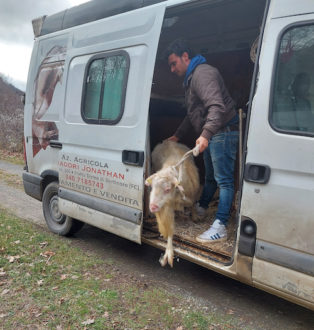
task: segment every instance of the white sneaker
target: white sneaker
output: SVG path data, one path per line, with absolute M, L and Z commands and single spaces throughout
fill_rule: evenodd
M 197 203 L 195 207 L 197 216 L 202 217 L 204 217 L 206 213 L 207 210 L 199 205 L 199 203 Z
M 196 237 L 196 241 L 203 243 L 220 242 L 225 241 L 227 238 L 227 233 L 225 225 L 218 219 L 216 219 L 209 229 L 204 232 L 203 233 Z

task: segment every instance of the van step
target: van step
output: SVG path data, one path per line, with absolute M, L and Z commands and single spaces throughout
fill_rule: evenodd
M 221 262 L 226 263 L 230 261 L 232 257 L 232 251 L 230 254 L 227 249 L 223 250 L 223 244 L 227 245 L 234 245 L 230 242 L 216 243 L 209 245 L 203 244 L 183 238 L 174 234 L 173 241 L 174 248 L 178 247 L 182 249 L 186 250 L 198 256 L 202 256 L 204 258 Z M 166 240 L 160 235 L 158 231 L 152 230 L 144 227 L 142 234 L 142 241 L 150 244 L 158 248 L 162 247 L 166 247 Z
M 174 235 L 173 245 L 174 247 L 175 257 L 177 256 L 199 263 L 198 261 L 202 261 L 203 265 L 211 261 L 213 261 L 226 264 L 230 262 L 231 257 L 225 255 L 208 248 L 203 245 L 195 245 L 191 242 L 187 241 L 181 239 Z M 165 250 L 167 242 L 160 236 L 158 237 L 154 237 L 155 232 L 145 229 L 143 229 L 142 242 L 153 246 L 162 250 Z
M 222 257 L 231 259 L 233 254 L 233 249 L 235 244 L 236 234 L 236 223 L 233 219 L 229 221 L 229 224 L 227 228 L 228 234 L 228 240 L 223 242 L 216 242 L 209 244 L 204 244 L 197 242 L 195 238 L 201 233 L 208 229 L 210 225 L 210 222 L 206 221 L 196 223 L 192 221 L 190 217 L 182 215 L 176 217 L 174 240 L 179 244 L 183 244 L 190 247 L 206 253 L 213 253 Z M 146 238 L 159 238 L 159 233 L 156 218 L 147 218 L 144 220 L 143 231 L 143 236 Z

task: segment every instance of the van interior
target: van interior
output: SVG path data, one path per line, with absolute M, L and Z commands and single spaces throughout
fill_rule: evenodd
M 161 33 L 156 61 L 150 102 L 149 117 L 150 146 L 151 150 L 159 143 L 173 134 L 185 116 L 183 80 L 170 72 L 167 61 L 163 55 L 164 51 L 173 40 L 184 37 L 195 53 L 203 55 L 209 64 L 217 68 L 220 72 L 230 93 L 236 104 L 237 110 L 242 109 L 244 115 L 241 119 L 243 128 L 240 135 L 244 137 L 245 125 L 245 117 L 252 81 L 256 51 L 266 4 L 266 0 L 253 1 L 249 0 L 215 0 L 211 1 L 196 1 L 183 5 L 169 8 L 166 12 Z M 174 246 L 190 251 L 203 258 L 217 261 L 226 264 L 231 263 L 236 239 L 238 221 L 237 216 L 237 203 L 240 186 L 240 171 L 239 160 L 235 167 L 235 196 L 230 218 L 228 224 L 228 241 L 221 243 L 215 243 L 203 245 L 195 241 L 195 237 L 208 228 L 214 220 L 218 202 L 218 191 L 209 206 L 207 216 L 199 222 L 193 222 L 188 212 L 176 214 Z M 145 196 L 146 211 L 143 228 L 143 241 L 149 243 L 154 239 L 154 245 L 164 246 L 166 241 L 158 235 L 157 221 L 148 214 L 148 190 Z M 204 168 L 202 154 L 195 159 L 200 174 L 201 186 L 204 182 Z M 195 146 L 196 135 L 192 132 L 182 142 L 190 148 Z

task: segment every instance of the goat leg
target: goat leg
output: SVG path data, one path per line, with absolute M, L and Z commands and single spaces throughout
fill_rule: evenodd
M 173 238 L 169 236 L 168 235 L 167 242 L 167 246 L 165 252 L 165 254 L 159 259 L 160 265 L 164 267 L 167 263 L 172 267 L 173 267 L 173 260 L 174 256 L 173 247 Z

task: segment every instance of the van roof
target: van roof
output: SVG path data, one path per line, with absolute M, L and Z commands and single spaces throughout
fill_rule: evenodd
M 167 0 L 96 0 L 92 0 L 92 1 L 76 6 L 52 15 L 45 18 L 40 34 L 41 36 L 72 27 L 94 21 L 104 18 L 130 11 L 162 2 Z

